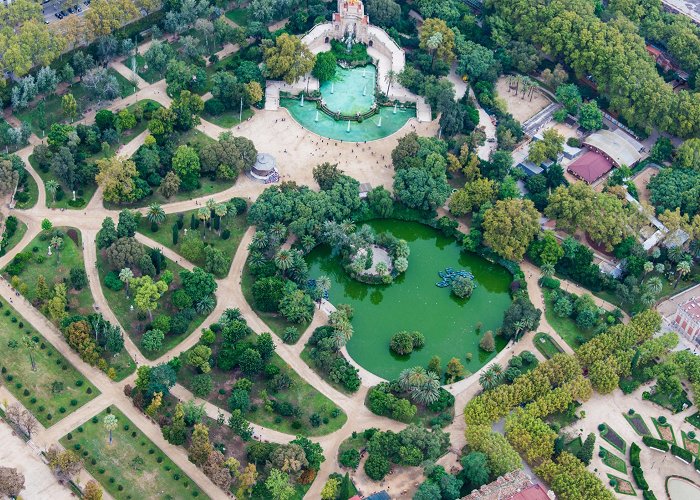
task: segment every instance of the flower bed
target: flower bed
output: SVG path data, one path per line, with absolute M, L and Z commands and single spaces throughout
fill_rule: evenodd
M 614 431 L 609 425 L 604 423 L 603 427 L 600 431 L 601 437 L 617 450 L 624 454 L 626 451 L 627 446 L 626 443 L 619 434 Z
M 700 442 L 693 437 L 692 439 L 685 431 L 681 431 L 683 447 L 691 452 L 691 453 L 697 457 L 700 450 Z
M 627 413 L 623 413 L 624 417 L 636 433 L 641 436 L 647 435 L 650 436 L 652 435 L 650 430 L 644 421 L 643 417 L 636 413 L 629 415 Z
M 611 474 L 607 474 L 608 478 L 612 481 L 614 480 L 614 492 L 625 495 L 636 496 L 636 493 L 630 481 L 613 475 Z
M 665 441 L 675 444 L 676 442 L 674 433 L 673 429 L 669 424 L 660 422 L 656 419 L 652 417 L 652 421 L 660 437 Z
M 627 474 L 627 466 L 624 460 L 601 446 L 600 449 L 600 455 L 603 463 L 608 466 L 622 473 Z

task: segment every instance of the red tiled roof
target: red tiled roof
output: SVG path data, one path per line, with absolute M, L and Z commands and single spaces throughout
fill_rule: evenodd
M 567 170 L 578 177 L 590 184 L 596 181 L 612 169 L 612 162 L 607 159 L 601 154 L 594 151 L 588 151 L 568 166 Z
M 543 487 L 539 484 L 535 484 L 525 489 L 510 497 L 508 500 L 550 500 L 546 492 Z
M 700 319 L 700 296 L 691 299 L 686 302 L 680 306 L 687 314 L 696 319 Z

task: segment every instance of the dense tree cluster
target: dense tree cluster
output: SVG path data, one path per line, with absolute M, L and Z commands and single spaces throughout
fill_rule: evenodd
M 332 326 L 324 326 L 316 329 L 311 336 L 307 344 L 310 348 L 309 352 L 309 356 L 315 367 L 327 374 L 328 378 L 333 382 L 341 385 L 347 390 L 353 392 L 358 390 L 360 386 L 360 378 L 358 374 L 358 370 L 345 359 L 335 338 L 337 334 Z

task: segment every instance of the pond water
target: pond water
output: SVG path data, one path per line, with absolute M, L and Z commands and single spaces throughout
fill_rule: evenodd
M 697 485 L 684 478 L 676 477 L 669 477 L 666 485 L 668 494 L 671 500 L 696 500 L 700 499 L 700 486 Z
M 282 97 L 279 104 L 288 109 L 293 118 L 304 127 L 319 135 L 336 140 L 354 142 L 372 141 L 386 137 L 396 132 L 411 118 L 416 116 L 415 109 L 407 108 L 380 107 L 379 113 L 361 122 L 336 120 L 318 109 L 315 101 L 305 101 L 303 107 L 300 100 Z M 363 67 L 347 68 L 337 67 L 335 78 L 320 85 L 320 90 L 324 102 L 329 109 L 347 115 L 361 114 L 370 110 L 375 103 L 376 69 L 372 64 Z
M 476 255 L 461 252 L 460 247 L 453 239 L 445 237 L 433 228 L 417 223 L 394 220 L 377 220 L 367 223 L 378 232 L 388 232 L 407 241 L 411 251 L 408 271 L 389 285 L 367 285 L 351 279 L 344 270 L 338 258 L 332 257 L 330 247 L 320 245 L 309 254 L 308 259 L 311 278 L 326 274 L 333 283 L 328 297 L 334 305 L 347 303 L 353 306 L 355 312 L 353 320 L 354 334 L 347 346 L 349 354 L 368 371 L 387 379 L 395 378 L 403 369 L 418 365 L 426 366 L 432 356 L 437 355 L 441 358 L 443 369 L 452 357 L 457 357 L 470 372 L 476 372 L 506 344 L 496 336 L 497 352 L 485 353 L 477 347 L 483 335 L 489 329 L 495 333 L 502 323 L 503 313 L 511 303 L 508 291 L 511 276 L 507 270 Z M 441 280 L 437 273 L 448 267 L 473 273 L 477 285 L 470 299 L 458 299 L 452 295 L 449 288 L 440 288 L 435 285 Z M 389 349 L 390 336 L 401 330 L 420 331 L 427 338 L 425 347 L 406 356 L 395 356 Z M 483 325 L 480 335 L 475 333 L 475 326 L 480 321 Z M 467 362 L 465 356 L 469 351 L 473 354 L 471 362 Z

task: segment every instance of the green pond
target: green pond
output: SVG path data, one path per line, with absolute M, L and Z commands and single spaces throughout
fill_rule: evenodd
M 457 357 L 470 372 L 475 372 L 496 354 L 482 352 L 477 344 L 488 329 L 495 333 L 502 323 L 503 313 L 512 302 L 508 292 L 511 276 L 507 270 L 476 255 L 460 252 L 460 247 L 453 239 L 445 237 L 435 229 L 418 223 L 393 220 L 376 220 L 368 223 L 377 232 L 388 232 L 407 241 L 411 251 L 408 271 L 389 285 L 367 285 L 352 279 L 346 273 L 337 257 L 333 257 L 328 246 L 319 246 L 308 255 L 310 278 L 327 275 L 332 283 L 329 295 L 330 302 L 336 305 L 346 303 L 354 307 L 354 334 L 346 347 L 352 358 L 370 372 L 387 379 L 395 378 L 403 369 L 418 365 L 426 366 L 433 355 L 439 355 L 444 368 L 451 357 Z M 470 299 L 458 299 L 452 295 L 449 288 L 440 288 L 435 285 L 441 280 L 437 273 L 448 267 L 471 272 L 477 285 Z M 420 331 L 427 338 L 425 347 L 406 356 L 395 356 L 389 349 L 390 336 L 401 330 Z M 497 351 L 503 348 L 505 341 L 496 336 Z M 475 333 L 475 326 L 480 321 L 483 325 L 480 335 Z M 473 354 L 471 362 L 467 362 L 465 356 L 469 351 Z

